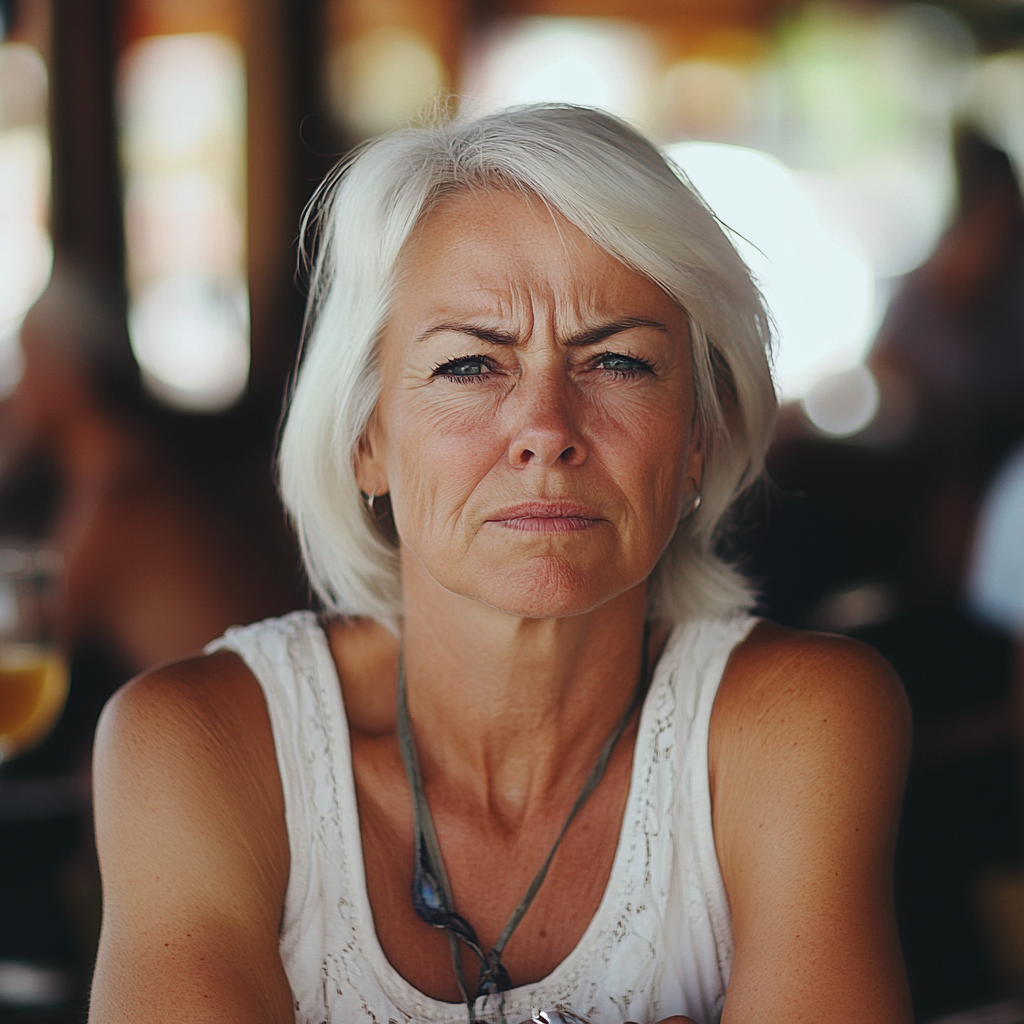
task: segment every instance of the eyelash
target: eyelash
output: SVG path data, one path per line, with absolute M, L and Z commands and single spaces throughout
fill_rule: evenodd
M 608 358 L 625 359 L 637 365 L 637 369 L 625 370 L 609 370 L 605 371 L 615 375 L 617 379 L 633 379 L 639 376 L 655 373 L 656 368 L 654 364 L 642 358 L 632 355 L 627 352 L 623 353 L 607 351 L 597 358 L 596 362 L 599 363 L 603 360 Z
M 432 377 L 441 377 L 456 383 L 466 383 L 480 380 L 486 376 L 488 371 L 494 371 L 493 363 L 485 356 L 467 355 L 435 364 L 432 373 Z M 639 376 L 654 373 L 656 368 L 651 362 L 631 354 L 606 351 L 595 359 L 595 365 L 608 358 L 623 359 L 635 364 L 638 368 L 627 370 L 606 370 L 618 379 L 634 379 Z M 445 372 L 447 368 L 466 363 L 478 363 L 486 370 L 483 374 L 460 374 Z
M 441 377 L 453 382 L 462 384 L 481 380 L 488 371 L 493 371 L 494 367 L 490 360 L 483 356 L 467 355 L 437 364 L 433 369 L 432 377 Z M 447 368 L 466 363 L 479 363 L 484 369 L 486 373 L 476 374 L 457 374 L 444 372 Z

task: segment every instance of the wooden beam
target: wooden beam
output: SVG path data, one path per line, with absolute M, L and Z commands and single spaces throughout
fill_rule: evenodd
M 122 280 L 124 261 L 123 221 L 117 139 L 114 115 L 114 89 L 116 0 L 54 0 L 52 12 L 51 129 L 53 150 L 52 209 L 52 231 L 56 253 L 74 257 L 89 266 L 99 266 Z

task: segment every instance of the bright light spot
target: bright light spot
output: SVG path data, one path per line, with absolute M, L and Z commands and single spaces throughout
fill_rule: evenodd
M 1018 447 L 1000 467 L 983 500 L 976 524 L 972 555 L 966 581 L 967 595 L 973 608 L 991 622 L 1020 640 L 1024 635 L 1024 533 L 1021 528 L 1024 523 L 1024 445 Z
M 979 63 L 972 86 L 968 103 L 968 111 L 992 142 L 1006 151 L 1014 162 L 1019 181 L 1024 190 L 1024 65 L 1024 51 L 1018 50 L 989 57 Z
M 45 134 L 38 128 L 22 127 L 0 132 L 0 322 L 9 324 L 20 320 L 41 293 L 49 278 L 52 265 L 52 246 L 45 226 L 45 197 L 48 180 L 49 153 Z
M 19 337 L 20 324 L 9 328 L 0 333 L 0 401 L 13 393 L 21 379 L 24 367 L 24 359 Z
M 809 420 L 818 430 L 827 435 L 837 437 L 850 436 L 861 431 L 871 423 L 879 409 L 880 393 L 876 380 L 866 366 L 858 366 L 851 369 L 825 377 L 814 385 L 803 399 L 803 408 Z
M 73 989 L 66 972 L 21 961 L 3 960 L 0 964 L 0 1005 L 45 1006 L 57 1005 L 67 1000 Z
M 213 34 L 155 36 L 136 44 L 127 52 L 122 70 L 122 113 L 125 129 L 125 139 L 132 162 L 153 161 L 157 164 L 175 159 L 189 160 L 195 151 L 205 145 L 216 147 L 221 144 L 220 134 L 225 127 L 238 129 L 232 124 L 239 106 L 244 109 L 245 78 L 241 56 L 237 44 L 225 37 Z
M 364 137 L 379 134 L 415 117 L 442 97 L 446 84 L 446 74 L 440 57 L 432 45 L 420 35 L 398 26 L 381 26 L 366 32 L 332 54 L 328 64 L 328 90 L 335 112 L 357 136 Z
M 540 102 L 563 102 L 603 108 L 620 116 L 643 121 L 649 114 L 652 70 L 657 66 L 657 58 L 647 34 L 634 24 L 599 19 L 534 17 L 501 27 L 485 39 L 466 70 L 463 110 L 473 116 L 512 105 Z
M 801 187 L 826 223 L 835 230 L 856 238 L 867 255 L 877 278 L 899 277 L 917 268 L 930 256 L 948 221 L 954 203 L 955 181 L 947 153 L 912 152 L 909 148 L 903 151 L 895 150 L 863 162 L 852 169 L 826 173 L 799 173 L 797 177 Z
M 890 618 L 896 610 L 897 604 L 893 590 L 889 585 L 878 582 L 868 582 L 853 585 L 833 592 L 822 599 L 809 615 L 809 624 L 812 628 L 826 631 L 843 633 L 883 622 Z
M 805 184 L 821 215 L 859 239 L 877 278 L 903 275 L 926 261 L 949 221 L 956 197 L 950 142 L 951 119 L 958 114 L 974 52 L 974 42 L 965 20 L 950 10 L 919 3 L 864 5 L 811 1 L 782 34 L 770 81 L 776 94 L 763 109 L 763 146 L 782 156 L 787 164 L 812 173 Z
M 131 343 L 147 386 L 153 394 L 172 405 L 187 411 L 212 411 L 227 407 L 239 398 L 245 389 L 249 367 L 247 296 L 242 286 L 215 289 L 207 279 L 191 276 L 163 277 L 132 304 L 129 317 Z
M 0 44 L 0 398 L 11 393 L 21 378 L 23 362 L 19 338 L 20 322 L 44 289 L 52 271 L 53 251 L 48 229 L 50 154 L 47 127 L 47 73 L 43 60 L 35 50 L 21 43 Z
M 130 183 L 126 197 L 126 228 L 132 260 L 133 275 L 142 281 L 165 273 L 188 272 L 226 272 L 243 265 L 244 257 L 242 227 L 222 184 L 208 175 L 193 171 L 172 175 L 140 177 Z
M 784 399 L 800 398 L 824 375 L 854 366 L 862 359 L 872 334 L 874 306 L 873 277 L 863 258 L 826 231 L 810 201 L 800 189 L 794 176 L 777 160 L 756 150 L 710 143 L 682 143 L 669 147 L 669 155 L 678 163 L 721 221 L 759 284 L 776 323 L 780 343 L 775 363 L 777 384 Z
M 4 130 L 20 127 L 30 126 L 45 128 L 47 120 L 48 78 L 46 66 L 40 54 L 33 47 L 20 43 L 7 43 L 0 46 L 0 122 Z
M 249 365 L 247 293 L 245 283 L 245 199 L 246 163 L 244 63 L 240 46 L 229 38 L 208 34 L 147 38 L 129 49 L 122 68 L 122 147 L 126 171 L 126 232 L 130 302 L 129 329 L 133 349 L 148 389 L 161 400 L 182 410 L 212 412 L 227 408 L 245 392 Z

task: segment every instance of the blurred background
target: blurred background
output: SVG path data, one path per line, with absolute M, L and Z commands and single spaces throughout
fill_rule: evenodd
M 601 106 L 633 121 L 667 149 L 729 230 L 767 296 L 777 326 L 776 381 L 785 406 L 765 486 L 745 504 L 722 543 L 759 581 L 765 613 L 787 624 L 855 634 L 890 657 L 906 684 L 915 717 L 915 753 L 897 851 L 896 891 L 901 932 L 919 1020 L 1024 1022 L 1024 860 L 1019 751 L 1024 732 L 1024 8 L 1022 0 L 836 3 L 757 0 L 0 0 L 0 1017 L 81 1020 L 101 914 L 89 805 L 89 748 L 100 707 L 118 685 L 143 668 L 194 653 L 229 625 L 308 605 L 310 598 L 272 486 L 271 460 L 281 401 L 301 330 L 305 286 L 296 246 L 302 209 L 339 156 L 357 142 L 416 119 L 549 99 Z

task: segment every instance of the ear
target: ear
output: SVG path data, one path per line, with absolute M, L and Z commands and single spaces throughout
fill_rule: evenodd
M 375 410 L 357 444 L 354 460 L 355 475 L 360 491 L 367 495 L 374 494 L 379 497 L 389 492 L 390 488 L 385 468 L 380 455 L 384 451 Z
M 684 495 L 699 494 L 704 480 L 705 460 L 705 447 L 703 433 L 695 418 L 689 446 L 684 465 L 684 479 L 683 483 Z

